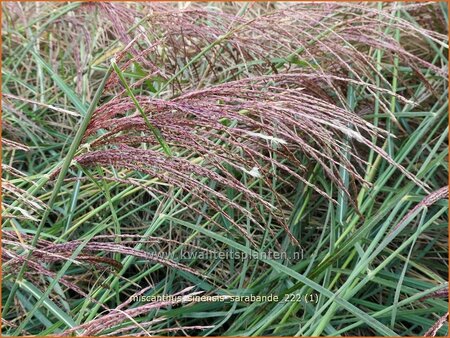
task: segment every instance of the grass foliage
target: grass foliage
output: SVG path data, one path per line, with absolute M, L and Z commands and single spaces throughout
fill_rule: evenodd
M 154 335 L 403 336 L 447 334 L 448 220 L 448 38 L 448 4 L 444 3 L 100 3 L 2 2 L 2 263 L 3 335 Z M 279 296 L 279 301 L 251 301 L 230 296 Z M 224 296 L 227 301 L 192 301 L 192 296 Z

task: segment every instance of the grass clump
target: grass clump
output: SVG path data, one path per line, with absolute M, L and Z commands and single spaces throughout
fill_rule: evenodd
M 3 95 L 2 177 L 3 331 L 4 335 L 171 335 L 386 336 L 445 335 L 448 331 L 447 319 L 448 233 L 448 168 L 447 5 L 443 3 L 211 3 L 3 3 L 2 89 Z M 269 295 L 277 301 L 250 301 Z M 195 297 L 222 297 L 209 302 Z

